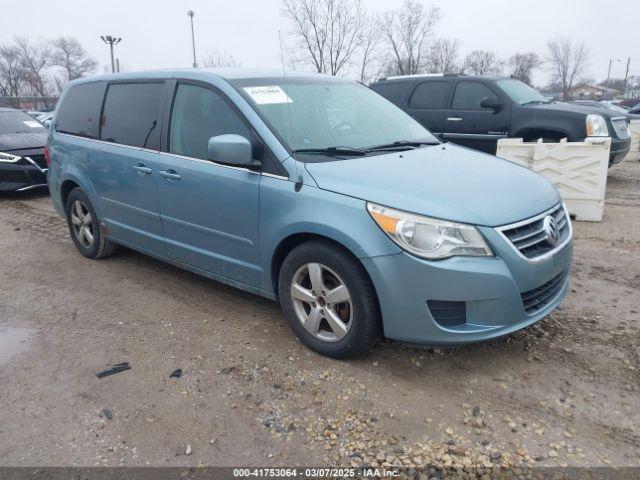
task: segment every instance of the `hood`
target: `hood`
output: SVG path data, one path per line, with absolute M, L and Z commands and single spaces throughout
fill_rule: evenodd
M 0 151 L 9 152 L 13 150 L 17 150 L 39 148 L 46 146 L 47 140 L 47 132 L 43 132 L 41 133 L 16 133 L 0 134 Z
M 539 110 L 554 112 L 566 112 L 579 114 L 585 116 L 589 114 L 597 114 L 607 118 L 623 116 L 625 115 L 619 112 L 611 111 L 608 109 L 574 103 L 558 102 L 553 102 L 546 104 L 537 104 L 527 105 L 523 107 Z
M 305 164 L 307 169 L 320 188 L 369 201 L 393 208 L 442 219 L 483 226 L 497 226 L 511 223 L 531 217 L 552 207 L 560 201 L 559 194 L 551 183 L 540 175 L 509 161 L 462 147 L 449 144 L 443 144 L 401 152 L 335 161 Z

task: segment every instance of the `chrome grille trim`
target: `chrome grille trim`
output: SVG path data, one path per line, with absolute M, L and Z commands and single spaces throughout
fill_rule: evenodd
M 564 203 L 560 203 L 548 210 L 528 219 L 507 225 L 494 228 L 506 242 L 517 254 L 521 258 L 529 263 L 539 263 L 549 258 L 562 249 L 571 241 L 573 233 L 569 214 Z M 561 232 L 561 241 L 554 247 L 537 256 L 527 256 L 522 250 L 529 248 L 543 241 L 544 238 L 534 239 L 541 234 L 543 230 L 539 229 L 532 232 L 528 232 L 518 235 L 514 230 L 523 227 L 529 226 L 541 220 L 551 213 L 556 219 L 559 231 Z

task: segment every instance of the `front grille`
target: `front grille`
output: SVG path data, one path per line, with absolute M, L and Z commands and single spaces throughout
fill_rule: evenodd
M 431 313 L 436 322 L 442 326 L 448 327 L 460 325 L 466 323 L 466 302 L 460 301 L 447 301 L 429 300 L 427 303 Z
M 567 276 L 567 272 L 563 272 L 550 280 L 539 287 L 521 294 L 524 309 L 527 314 L 533 314 L 547 306 L 550 302 L 554 300 L 562 288 L 565 282 Z
M 612 124 L 618 138 L 623 139 L 627 139 L 631 137 L 629 123 L 625 117 L 618 118 L 612 119 Z
M 499 228 L 498 229 L 506 238 L 511 245 L 522 255 L 528 259 L 534 260 L 539 257 L 562 247 L 571 235 L 570 220 L 562 204 L 558 204 L 554 209 L 525 221 Z M 555 242 L 550 241 L 547 229 L 545 226 L 545 217 L 552 216 L 557 227 L 557 238 Z
M 41 155 L 28 155 L 28 159 L 29 158 L 35 162 L 41 169 L 47 169 L 48 167 L 44 154 L 39 154 Z

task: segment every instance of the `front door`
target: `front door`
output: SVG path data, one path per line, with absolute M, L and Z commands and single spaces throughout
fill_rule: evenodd
M 505 101 L 503 107 L 498 111 L 480 106 L 484 98 L 494 98 L 502 100 L 487 84 L 472 80 L 461 80 L 456 83 L 450 107 L 445 116 L 444 137 L 452 142 L 492 154 L 496 153 L 497 139 L 508 137 L 511 114 L 511 109 Z
M 258 229 L 260 173 L 253 171 L 212 162 L 207 159 L 208 139 L 213 136 L 233 133 L 252 139 L 252 133 L 246 123 L 223 95 L 215 89 L 190 83 L 178 83 L 173 102 L 168 137 L 168 151 L 161 153 L 158 186 L 160 213 L 169 255 L 176 261 L 248 285 L 259 286 L 261 270 L 259 264 Z
M 157 192 L 157 167 L 164 82 L 113 83 L 108 86 L 102 115 L 99 152 L 87 159 L 93 185 L 101 200 L 103 220 L 109 235 L 119 242 L 153 254 L 166 255 L 159 214 Z

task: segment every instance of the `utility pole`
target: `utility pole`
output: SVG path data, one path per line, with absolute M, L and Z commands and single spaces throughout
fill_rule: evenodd
M 621 60 L 619 59 L 609 59 L 609 64 L 607 78 L 605 86 L 605 91 L 602 96 L 602 100 L 606 99 L 607 89 L 610 89 L 610 80 L 612 64 L 615 61 L 619 62 Z
M 107 36 L 101 36 L 102 41 L 110 46 L 111 68 L 112 73 L 116 72 L 113 47 L 121 42 L 122 39 L 119 37 L 114 37 L 109 35 Z
M 628 57 L 626 68 L 625 76 L 623 90 L 623 97 L 625 96 L 626 92 L 628 77 L 630 66 L 630 57 Z
M 197 68 L 196 53 L 195 45 L 194 24 L 193 22 L 194 12 L 193 10 L 189 10 L 187 13 L 190 18 L 191 26 L 192 39 L 193 61 L 193 68 Z

